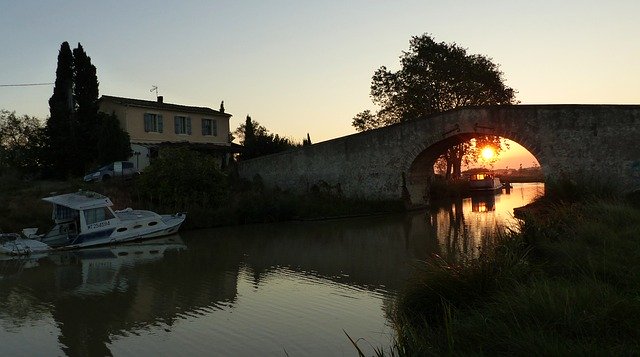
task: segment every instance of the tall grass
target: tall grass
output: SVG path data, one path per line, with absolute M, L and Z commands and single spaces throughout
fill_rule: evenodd
M 560 187 L 561 195 L 543 198 L 544 208 L 525 215 L 520 232 L 509 232 L 496 246 L 481 253 L 479 259 L 455 263 L 436 260 L 423 264 L 404 292 L 399 295 L 394 308 L 393 319 L 397 335 L 391 354 L 397 355 L 640 355 L 640 248 L 640 211 L 604 188 L 600 191 L 591 191 L 572 185 Z

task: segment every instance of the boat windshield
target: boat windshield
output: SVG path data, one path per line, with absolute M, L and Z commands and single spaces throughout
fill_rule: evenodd
M 55 204 L 54 207 L 53 214 L 53 218 L 56 222 L 69 221 L 73 220 L 79 216 L 79 212 L 76 210 L 72 209 L 68 207 Z
M 114 218 L 114 216 L 108 208 L 104 207 L 98 207 L 100 208 L 90 209 L 84 211 L 86 224 L 91 224 L 95 223 L 100 222 Z

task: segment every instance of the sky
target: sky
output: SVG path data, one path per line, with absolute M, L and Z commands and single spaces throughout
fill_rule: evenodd
M 369 95 L 372 74 L 381 66 L 397 71 L 401 52 L 407 50 L 410 37 L 428 33 L 438 41 L 458 44 L 472 53 L 488 56 L 499 65 L 507 84 L 518 91 L 516 98 L 523 104 L 640 104 L 640 20 L 640 0 L 585 1 L 402 1 L 318 1 L 296 0 L 245 1 L 183 0 L 128 1 L 0 0 L 0 108 L 45 119 L 53 86 L 8 87 L 13 84 L 54 82 L 59 45 L 67 40 L 74 49 L 80 42 L 97 68 L 100 94 L 154 100 L 156 95 L 151 89 L 155 84 L 167 103 L 218 108 L 223 99 L 233 130 L 249 115 L 272 132 L 300 141 L 309 133 L 314 143 L 354 133 L 351 121 L 354 115 L 365 109 L 377 110 Z M 510 166 L 531 166 L 529 157 L 516 159 Z M 523 154 L 513 148 L 504 158 Z

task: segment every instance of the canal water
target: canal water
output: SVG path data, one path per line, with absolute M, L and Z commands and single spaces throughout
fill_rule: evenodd
M 373 348 L 388 348 L 394 333 L 388 317 L 395 296 L 402 288 L 416 261 L 430 259 L 436 254 L 447 259 L 476 255 L 498 225 L 514 227 L 513 208 L 525 205 L 543 192 L 543 184 L 514 184 L 510 194 L 470 198 L 444 203 L 430 211 L 314 222 L 293 222 L 192 231 L 142 244 L 85 250 L 10 260 L 0 257 L 0 351 L 2 355 L 109 355 L 126 356 L 159 355 L 244 356 L 358 355 L 345 333 L 349 335 L 367 355 L 373 355 Z

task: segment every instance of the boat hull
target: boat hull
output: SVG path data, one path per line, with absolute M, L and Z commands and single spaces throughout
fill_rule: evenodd
M 55 247 L 61 250 L 82 248 L 106 245 L 110 245 L 156 238 L 174 234 L 178 231 L 180 227 L 184 222 L 186 215 L 182 213 L 172 215 L 163 215 L 158 223 L 152 226 L 147 226 L 136 230 L 132 229 L 127 229 L 123 231 L 118 231 L 126 227 L 123 226 L 115 229 L 109 229 L 88 234 L 80 234 L 71 244 Z M 137 223 L 132 226 L 135 227 Z

